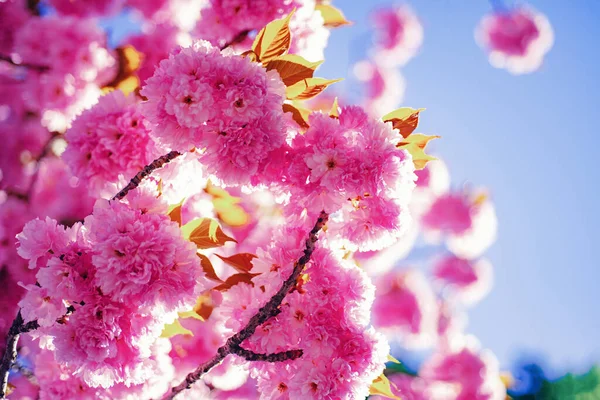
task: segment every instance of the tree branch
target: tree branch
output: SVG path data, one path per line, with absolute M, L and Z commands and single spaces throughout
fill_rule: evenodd
M 282 284 L 280 288 L 277 292 L 250 320 L 244 328 L 227 340 L 226 344 L 218 349 L 216 355 L 211 359 L 186 376 L 185 380 L 178 385 L 173 387 L 162 398 L 162 400 L 169 400 L 174 399 L 176 395 L 191 387 L 192 384 L 199 380 L 201 376 L 220 363 L 227 355 L 242 353 L 252 358 L 263 358 L 273 357 L 278 361 L 285 361 L 279 358 L 295 359 L 301 356 L 301 350 L 293 350 L 286 352 L 269 355 L 257 354 L 241 348 L 241 343 L 253 335 L 257 328 L 270 318 L 280 313 L 279 307 L 285 297 L 295 285 L 298 278 L 309 261 L 312 254 L 315 248 L 315 244 L 318 239 L 317 234 L 324 226 L 327 222 L 328 218 L 328 214 L 324 211 L 322 211 L 316 223 L 310 232 L 308 238 L 305 243 L 304 255 L 297 261 L 291 274 Z M 268 361 L 262 359 L 259 361 Z
M 16 67 L 23 67 L 41 72 L 44 72 L 50 69 L 50 67 L 45 65 L 40 65 L 31 63 L 27 63 L 21 62 L 22 63 L 17 63 L 9 56 L 0 54 L 0 61 L 5 61 Z
M 277 362 L 281 362 L 289 360 L 293 360 L 299 358 L 303 355 L 303 349 L 297 349 L 276 353 L 267 354 L 263 353 L 256 353 L 239 346 L 232 348 L 232 353 L 237 355 L 249 361 Z
M 19 309 L 19 311 L 8 332 L 6 348 L 4 353 L 0 367 L 0 399 L 4 399 L 6 395 L 7 389 L 9 372 L 17 357 L 17 346 L 20 335 L 27 332 L 37 329 L 39 325 L 37 321 L 32 321 L 25 324 Z
M 155 160 L 150 164 L 144 167 L 142 171 L 138 172 L 122 190 L 114 196 L 111 200 L 120 200 L 124 198 L 128 193 L 130 191 L 138 187 L 142 180 L 146 177 L 150 175 L 153 171 L 162 167 L 177 157 L 182 154 L 177 151 L 172 151 L 167 154 L 160 157 Z
M 223 50 L 233 45 L 238 44 L 245 40 L 248 35 L 250 32 L 250 30 L 244 30 L 237 34 L 234 38 L 227 42 L 222 46 L 221 45 L 220 50 Z

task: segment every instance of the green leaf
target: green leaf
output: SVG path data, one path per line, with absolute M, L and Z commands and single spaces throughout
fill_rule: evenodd
M 393 393 L 391 389 L 391 383 L 385 375 L 382 374 L 374 380 L 370 387 L 370 395 L 377 395 L 396 400 L 402 400 L 398 396 Z
M 586 374 L 578 375 L 568 374 L 561 378 L 555 381 L 545 381 L 540 391 L 536 396 L 536 398 L 547 400 L 585 400 L 600 399 L 600 367 L 594 366 Z
M 179 321 L 180 320 L 175 320 L 173 323 L 165 325 L 161 334 L 161 337 L 166 338 L 170 338 L 177 335 L 188 335 L 193 336 L 193 332 L 183 327 Z
M 181 228 L 184 238 L 196 244 L 199 249 L 205 249 L 223 246 L 228 241 L 232 241 L 237 243 L 234 239 L 226 235 L 222 230 L 218 222 L 210 218 L 200 218 L 189 222 L 183 226 Z

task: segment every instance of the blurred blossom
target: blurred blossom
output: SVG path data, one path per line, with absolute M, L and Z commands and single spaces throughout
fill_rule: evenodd
M 405 82 L 400 72 L 396 68 L 385 67 L 369 61 L 362 61 L 354 65 L 353 71 L 355 76 L 364 83 L 365 87 L 364 106 L 372 116 L 378 118 L 400 106 L 404 96 L 405 86 Z
M 529 7 L 519 7 L 505 11 L 498 11 L 483 18 L 476 31 L 476 39 L 489 55 L 489 61 L 494 67 L 507 69 L 511 74 L 521 74 L 530 73 L 538 69 L 542 64 L 545 54 L 551 49 L 554 39 L 553 30 L 547 18 L 542 14 Z
M 372 23 L 375 30 L 376 38 L 373 57 L 378 64 L 390 67 L 401 66 L 405 65 L 411 58 L 413 58 L 422 45 L 423 37 L 423 29 L 420 22 L 412 10 L 406 6 L 381 9 L 375 12 L 372 16 Z

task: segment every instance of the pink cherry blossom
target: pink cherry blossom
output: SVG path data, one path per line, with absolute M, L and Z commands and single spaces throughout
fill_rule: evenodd
M 199 157 L 211 172 L 216 173 L 217 177 L 230 184 L 246 184 L 265 167 L 271 154 L 285 142 L 286 129 L 281 107 L 284 99 L 284 86 L 275 70 L 267 72 L 262 66 L 245 58 L 224 55 L 216 48 L 203 41 L 197 41 L 190 47 L 177 50 L 161 63 L 142 90 L 142 94 L 149 99 L 144 105 L 144 112 L 153 124 L 158 125 L 153 131 L 164 145 L 184 151 L 193 147 L 206 148 Z
M 478 301 L 486 295 L 491 288 L 492 272 L 492 268 L 490 263 L 483 259 L 471 261 L 457 257 L 452 254 L 441 259 L 435 264 L 433 273 L 435 277 L 441 284 L 449 286 L 456 291 L 456 295 L 458 299 L 466 304 L 472 304 Z
M 358 79 L 363 82 L 365 86 L 364 105 L 371 115 L 375 117 L 380 117 L 394 109 L 398 108 L 403 99 L 406 85 L 403 77 L 397 69 L 383 66 L 377 64 L 369 61 L 362 61 L 354 65 L 353 72 Z
M 210 0 L 210 4 L 201 10 L 201 18 L 195 29 L 195 35 L 200 38 L 209 41 L 215 45 L 222 45 L 231 40 L 242 31 L 259 30 L 273 20 L 280 18 L 288 14 L 294 8 L 302 4 L 302 0 L 260 0 L 256 1 L 240 0 Z
M 405 5 L 401 7 L 386 8 L 376 11 L 372 16 L 372 20 L 376 35 L 376 44 L 374 57 L 379 63 L 389 66 L 402 66 L 412 58 L 420 48 L 423 40 L 423 29 L 419 20 L 411 9 Z
M 437 310 L 436 297 L 429 283 L 421 272 L 412 269 L 405 271 L 393 271 L 378 278 L 375 283 L 377 287 L 377 295 L 373 308 L 373 322 L 375 326 L 381 329 L 390 336 L 401 340 L 405 346 L 416 347 L 421 347 L 430 345 L 436 336 Z
M 455 349 L 438 351 L 421 367 L 420 374 L 425 379 L 444 382 L 453 385 L 458 384 L 460 389 L 456 398 L 463 399 L 475 399 L 500 400 L 506 398 L 506 389 L 499 377 L 498 362 L 490 351 L 479 351 L 474 348 L 463 347 Z
M 125 0 L 100 0 L 88 1 L 84 3 L 82 2 L 67 0 L 48 0 L 49 4 L 60 14 L 67 15 L 72 15 L 80 17 L 95 16 L 109 16 L 119 11 Z
M 153 25 L 141 34 L 133 36 L 127 39 L 127 43 L 132 45 L 137 51 L 142 53 L 143 57 L 140 68 L 135 72 L 143 85 L 147 79 L 152 76 L 156 67 L 160 61 L 168 57 L 171 50 L 181 44 L 178 38 L 181 32 L 178 28 L 165 22 L 164 24 Z
M 160 155 L 161 151 L 154 140 L 150 135 L 149 123 L 140 113 L 132 96 L 126 97 L 121 91 L 117 90 L 101 97 L 98 103 L 90 109 L 85 111 L 73 121 L 71 128 L 65 134 L 68 145 L 63 154 L 63 158 L 75 175 L 85 184 L 89 187 L 91 193 L 98 195 L 107 192 L 106 188 L 110 189 L 108 193 L 116 192 L 115 186 L 121 176 L 128 177 L 120 179 L 128 179 Z
M 484 17 L 477 28 L 476 37 L 489 54 L 490 63 L 495 67 L 504 68 L 514 74 L 531 73 L 540 67 L 546 54 L 551 48 L 553 44 L 553 29 L 545 16 L 529 7 L 519 7 L 510 10 L 495 12 Z
M 24 227 L 22 232 L 17 235 L 19 246 L 17 249 L 19 255 L 28 260 L 30 269 L 43 266 L 50 257 L 55 254 L 60 254 L 66 247 L 70 240 L 70 236 L 63 226 L 57 225 L 57 221 L 47 217 L 45 220 L 37 219 L 28 222 Z
M 99 200 L 95 205 L 93 214 L 86 219 L 84 224 L 89 231 L 89 238 L 94 244 L 92 261 L 96 269 L 95 279 L 104 294 L 111 297 L 114 301 L 125 302 L 134 299 L 137 307 L 155 309 L 154 312 L 169 313 L 176 311 L 184 311 L 193 307 L 200 289 L 200 280 L 203 276 L 195 245 L 183 239 L 177 225 L 166 216 L 132 208 L 124 203 Z
M 26 2 L 19 0 L 7 0 L 2 3 L 2 7 L 0 7 L 0 54 L 7 55 L 12 51 L 13 42 L 15 33 L 20 26 L 26 22 L 31 15 L 26 8 Z

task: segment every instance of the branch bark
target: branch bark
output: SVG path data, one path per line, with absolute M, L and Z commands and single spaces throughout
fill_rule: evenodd
M 8 332 L 6 343 L 6 348 L 0 366 L 0 399 L 4 399 L 7 393 L 7 389 L 9 373 L 17 357 L 17 346 L 20 335 L 27 332 L 37 329 L 39 326 L 37 321 L 33 321 L 25 323 L 23 319 L 20 311 L 19 311 Z
M 242 356 L 247 356 L 253 359 L 263 361 L 282 361 L 297 358 L 301 356 L 301 350 L 291 350 L 287 352 L 277 353 L 270 355 L 254 353 L 241 348 L 241 343 L 253 335 L 257 328 L 270 318 L 280 313 L 279 307 L 285 297 L 295 285 L 298 278 L 309 261 L 312 254 L 315 248 L 315 244 L 318 239 L 317 234 L 324 226 L 327 222 L 328 218 L 328 214 L 322 211 L 317 221 L 312 229 L 306 242 L 303 256 L 297 261 L 291 274 L 282 284 L 280 288 L 274 296 L 253 316 L 245 327 L 227 340 L 226 344 L 219 348 L 216 355 L 205 363 L 197 367 L 197 369 L 187 375 L 184 381 L 174 387 L 162 397 L 162 400 L 169 400 L 173 399 L 180 393 L 189 388 L 207 372 L 222 361 L 228 354 L 238 354 Z
M 38 71 L 38 72 L 42 72 L 46 71 L 50 69 L 50 67 L 45 65 L 41 65 L 29 63 L 17 63 L 9 56 L 4 55 L 0 55 L 0 61 L 5 61 L 16 67 L 22 67 Z
M 150 175 L 153 171 L 162 167 L 174 159 L 181 155 L 181 153 L 177 151 L 172 151 L 167 154 L 160 157 L 155 160 L 150 164 L 144 167 L 142 171 L 138 172 L 123 189 L 112 198 L 112 200 L 120 200 L 124 198 L 128 193 L 130 191 L 138 187 L 142 180 L 146 177 Z

